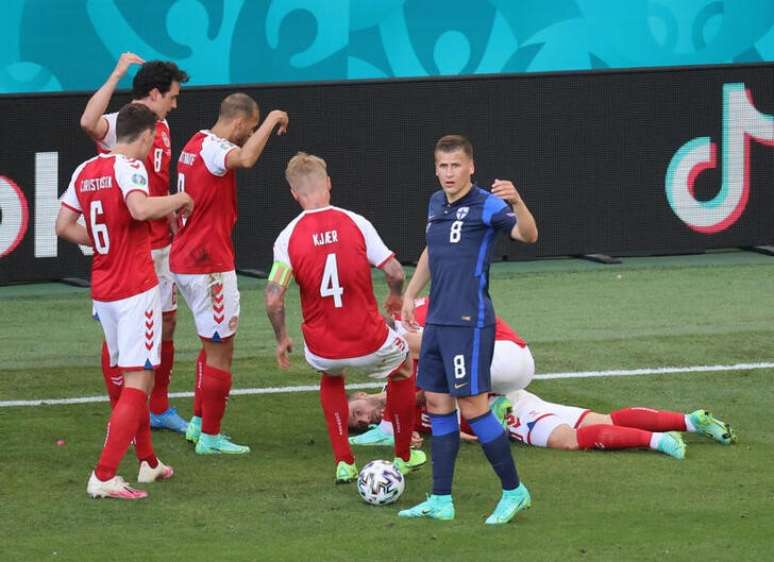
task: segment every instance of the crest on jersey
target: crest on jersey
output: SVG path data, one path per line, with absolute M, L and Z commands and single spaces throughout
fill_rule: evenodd
M 164 144 L 167 148 L 170 148 L 171 145 L 169 137 L 166 132 L 162 132 L 162 140 Z
M 146 177 L 141 174 L 134 174 L 132 177 L 132 181 L 137 185 L 141 185 L 141 186 L 146 184 Z
M 456 212 L 456 216 L 457 220 L 462 220 L 468 215 L 469 211 L 469 207 L 465 206 L 466 207 L 460 207 Z

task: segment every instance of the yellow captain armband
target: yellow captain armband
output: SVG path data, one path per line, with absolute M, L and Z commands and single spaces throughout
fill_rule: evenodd
M 274 262 L 271 270 L 269 274 L 268 280 L 281 286 L 287 288 L 289 285 L 292 278 L 292 271 L 289 266 L 281 262 Z

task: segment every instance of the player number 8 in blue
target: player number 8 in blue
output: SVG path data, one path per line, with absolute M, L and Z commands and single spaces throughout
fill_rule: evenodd
M 466 376 L 465 362 L 465 358 L 463 354 L 459 354 L 453 357 L 454 373 L 455 379 L 460 379 Z

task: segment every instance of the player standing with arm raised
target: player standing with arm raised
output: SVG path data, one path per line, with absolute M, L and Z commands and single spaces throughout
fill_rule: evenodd
M 405 475 L 427 462 L 424 452 L 410 449 L 414 418 L 414 385 L 408 347 L 404 339 L 387 326 L 379 313 L 373 291 L 371 266 L 382 269 L 390 291 L 385 307 L 396 313 L 404 280 L 402 267 L 382 241 L 372 224 L 361 215 L 330 205 L 331 182 L 325 161 L 318 157 L 300 152 L 289 161 L 286 172 L 292 195 L 304 211 L 279 234 L 274 246 L 274 262 L 265 293 L 266 309 L 277 339 L 276 357 L 281 369 L 289 366 L 288 354 L 293 346 L 285 325 L 284 296 L 291 279 L 295 278 L 300 289 L 306 361 L 321 374 L 320 398 L 336 463 L 336 483 L 350 482 L 357 478 L 358 472 L 348 439 L 348 404 L 344 382 L 344 370 L 354 368 L 366 371 L 373 377 L 388 377 L 387 401 L 390 405 L 395 436 L 395 465 Z
M 103 450 L 98 463 L 88 482 L 87 493 L 93 497 L 109 497 L 131 500 L 146 497 L 148 493 L 131 487 L 115 472 L 130 443 L 134 438 L 136 455 L 140 463 L 138 482 L 150 482 L 171 477 L 174 470 L 159 461 L 154 454 L 149 422 L 148 394 L 153 384 L 153 369 L 159 366 L 161 335 L 157 328 L 162 321 L 158 283 L 150 253 L 150 240 L 146 220 L 163 217 L 178 210 L 188 214 L 192 208 L 192 199 L 183 193 L 159 197 L 149 197 L 148 178 L 142 161 L 153 143 L 156 114 L 140 104 L 130 104 L 121 109 L 116 120 L 116 144 L 111 152 L 95 157 L 78 166 L 61 201 L 62 205 L 56 220 L 56 234 L 71 242 L 92 246 L 95 251 L 92 263 L 91 289 L 94 306 L 104 331 L 110 362 L 123 373 L 124 387 L 112 411 Z M 85 214 L 87 227 L 76 222 L 81 214 Z
M 427 245 L 404 295 L 402 320 L 409 331 L 415 330 L 414 301 L 426 284 L 431 281 L 430 304 L 421 346 L 417 385 L 425 391 L 432 432 L 433 490 L 427 501 L 399 513 L 400 517 L 427 517 L 446 520 L 455 518 L 451 492 L 454 466 L 459 446 L 459 427 L 457 405 L 481 443 L 487 458 L 501 481 L 503 494 L 495 510 L 486 520 L 487 524 L 507 523 L 518 511 L 529 507 L 531 500 L 526 488 L 519 480 L 506 433 L 489 409 L 490 371 L 495 339 L 495 314 L 488 292 L 491 255 L 498 232 L 506 232 L 514 239 L 533 244 L 537 239 L 537 228 L 531 213 L 510 181 L 495 180 L 490 193 L 473 184 L 474 163 L 472 145 L 463 136 L 449 135 L 438 140 L 434 151 L 436 173 L 442 189 L 430 197 L 426 235 Z
M 236 168 L 252 168 L 258 159 L 275 127 L 278 135 L 285 134 L 288 124 L 288 116 L 284 111 L 272 110 L 259 128 L 259 107 L 252 98 L 242 93 L 233 93 L 221 102 L 218 120 L 211 129 L 197 132 L 184 147 L 178 161 L 178 191 L 188 193 L 196 203 L 196 210 L 185 222 L 175 237 L 170 255 L 170 264 L 179 288 L 193 314 L 197 332 L 203 344 L 197 363 L 194 404 L 194 414 L 185 437 L 195 443 L 197 454 L 243 454 L 250 452 L 250 447 L 234 444 L 219 432 L 232 382 L 231 370 L 234 342 L 240 311 L 232 236 L 232 231 L 237 219 Z
M 81 118 L 81 128 L 95 141 L 100 152 L 109 152 L 116 144 L 116 123 L 117 113 L 104 114 L 117 85 L 132 64 L 142 65 L 133 79 L 132 103 L 146 106 L 156 114 L 157 118 L 152 148 L 144 159 L 149 181 L 149 193 L 153 196 L 169 195 L 169 172 L 171 157 L 170 129 L 166 120 L 167 113 L 176 108 L 181 83 L 188 81 L 188 75 L 171 61 L 145 61 L 133 53 L 125 52 L 121 56 L 114 70 L 105 83 L 89 100 Z M 183 434 L 188 425 L 169 404 L 168 391 L 174 363 L 174 332 L 176 321 L 176 291 L 173 277 L 169 269 L 169 254 L 171 242 L 171 229 L 175 223 L 173 215 L 148 221 L 151 239 L 151 248 L 154 267 L 158 278 L 163 316 L 162 329 L 161 363 L 155 373 L 155 378 L 150 401 L 151 427 L 176 431 Z M 108 361 L 107 346 L 103 343 L 102 360 L 103 374 L 112 405 L 118 399 L 122 385 L 120 372 Z

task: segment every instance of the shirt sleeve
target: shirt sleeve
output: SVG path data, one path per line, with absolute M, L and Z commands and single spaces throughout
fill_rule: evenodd
M 270 282 L 273 282 L 285 287 L 289 285 L 292 278 L 292 267 L 290 262 L 288 246 L 289 246 L 290 229 L 287 226 L 279 235 L 274 244 L 273 251 L 274 261 L 268 278 Z
M 103 150 L 108 151 L 112 150 L 116 144 L 116 123 L 118 112 L 106 114 L 101 117 L 101 118 L 105 119 L 108 125 L 107 131 L 104 137 L 97 142 L 98 147 Z
M 148 179 L 147 172 L 144 165 L 141 161 L 127 158 L 116 157 L 116 161 L 114 169 L 116 179 L 125 199 L 133 191 L 140 191 L 149 196 Z
M 387 247 L 370 221 L 359 215 L 352 213 L 351 215 L 363 235 L 365 240 L 367 257 L 370 264 L 376 267 L 381 267 L 390 258 L 395 254 Z
M 483 213 L 483 222 L 487 225 L 492 227 L 496 230 L 510 233 L 517 222 L 515 214 L 510 206 L 503 200 L 491 194 L 485 201 Z
M 77 196 L 75 183 L 82 167 L 81 165 L 74 173 L 66 190 L 60 199 L 60 203 L 75 212 L 82 213 L 82 209 Z
M 224 176 L 228 171 L 226 164 L 226 157 L 229 152 L 237 148 L 237 146 L 223 139 L 208 135 L 205 138 L 202 144 L 201 154 L 204 164 L 211 173 L 216 176 Z

